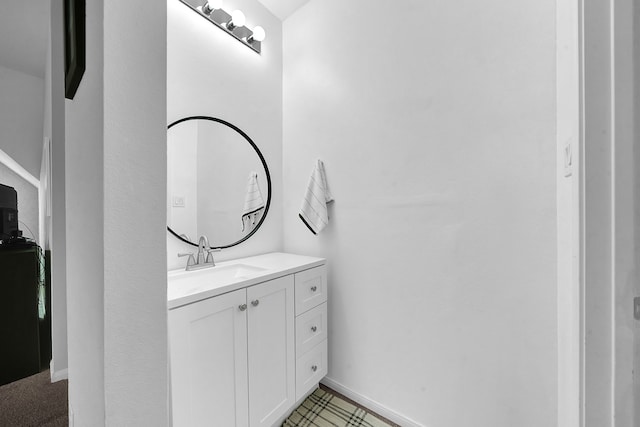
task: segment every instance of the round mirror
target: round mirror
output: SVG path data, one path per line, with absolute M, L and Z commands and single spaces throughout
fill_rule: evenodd
M 262 154 L 248 135 L 232 124 L 220 119 L 203 116 L 194 116 L 179 120 L 168 125 L 167 146 L 167 206 L 168 230 L 182 241 L 196 246 L 201 235 L 207 236 L 211 248 L 226 248 L 239 244 L 253 235 L 264 221 L 269 208 L 271 196 L 271 179 L 267 165 Z

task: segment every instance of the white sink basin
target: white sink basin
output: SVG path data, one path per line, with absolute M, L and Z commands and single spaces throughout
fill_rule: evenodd
M 190 287 L 196 290 L 204 286 L 209 287 L 245 279 L 252 277 L 267 270 L 264 268 L 246 264 L 231 264 L 212 267 L 199 270 L 189 271 L 181 270 L 170 272 L 168 276 L 170 284 L 181 288 Z
M 212 267 L 208 272 L 208 276 L 213 280 L 218 280 L 241 279 L 248 278 L 258 273 L 266 270 L 265 268 L 244 264 L 236 264 L 230 265 L 216 267 Z
M 168 286 L 167 293 L 169 310 L 175 308 L 217 295 L 286 275 L 293 271 L 312 267 L 323 263 L 322 259 L 279 253 L 272 253 L 230 261 L 224 261 L 214 267 L 191 271 L 177 270 L 168 272 Z
M 169 301 L 179 296 L 183 297 L 186 296 L 199 294 L 206 291 L 220 288 L 244 282 L 252 278 L 261 276 L 268 269 L 244 263 L 223 265 L 191 271 L 180 270 L 169 272 L 168 277 L 169 282 L 168 293 Z

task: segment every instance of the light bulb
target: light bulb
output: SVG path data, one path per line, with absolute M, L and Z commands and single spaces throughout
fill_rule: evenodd
M 214 10 L 221 9 L 223 1 L 221 0 L 208 0 L 202 8 L 202 12 L 208 15 L 212 13 Z
M 231 15 L 231 18 L 230 25 L 232 28 L 244 26 L 246 18 L 243 12 L 239 10 L 234 10 Z
M 250 41 L 254 40 L 260 42 L 261 42 L 265 39 L 266 35 L 265 30 L 260 26 L 256 26 L 253 30 L 253 35 L 249 38 L 253 40 L 249 40 L 247 41 L 252 42 Z

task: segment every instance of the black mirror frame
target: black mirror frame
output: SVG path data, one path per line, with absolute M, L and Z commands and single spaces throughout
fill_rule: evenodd
M 270 173 L 266 162 L 260 150 L 250 137 L 238 127 L 222 119 L 206 116 L 192 116 L 180 119 L 170 124 L 167 128 L 167 131 L 174 126 L 189 120 L 207 120 L 219 123 L 228 126 L 237 132 L 248 141 L 257 154 L 265 170 L 267 182 L 267 190 L 268 194 L 263 213 L 258 223 L 249 234 L 248 234 L 241 239 L 231 244 L 219 246 L 210 246 L 211 249 L 226 249 L 238 245 L 251 237 L 260 228 L 266 217 L 270 206 L 272 191 L 272 187 Z M 193 246 L 198 246 L 198 244 L 185 239 L 172 230 L 168 225 L 167 230 L 174 236 L 180 240 Z

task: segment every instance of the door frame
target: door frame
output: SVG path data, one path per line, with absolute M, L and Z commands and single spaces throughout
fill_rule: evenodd
M 638 294 L 636 265 L 635 224 L 636 198 L 634 194 L 637 180 L 634 164 L 634 92 L 634 19 L 633 0 L 578 1 L 579 126 L 578 169 L 576 194 L 578 201 L 577 216 L 578 232 L 575 240 L 579 248 L 577 262 L 580 307 L 579 320 L 579 367 L 580 371 L 578 420 L 579 427 L 633 427 L 635 419 L 633 384 L 634 340 L 639 326 L 633 319 L 633 296 Z

